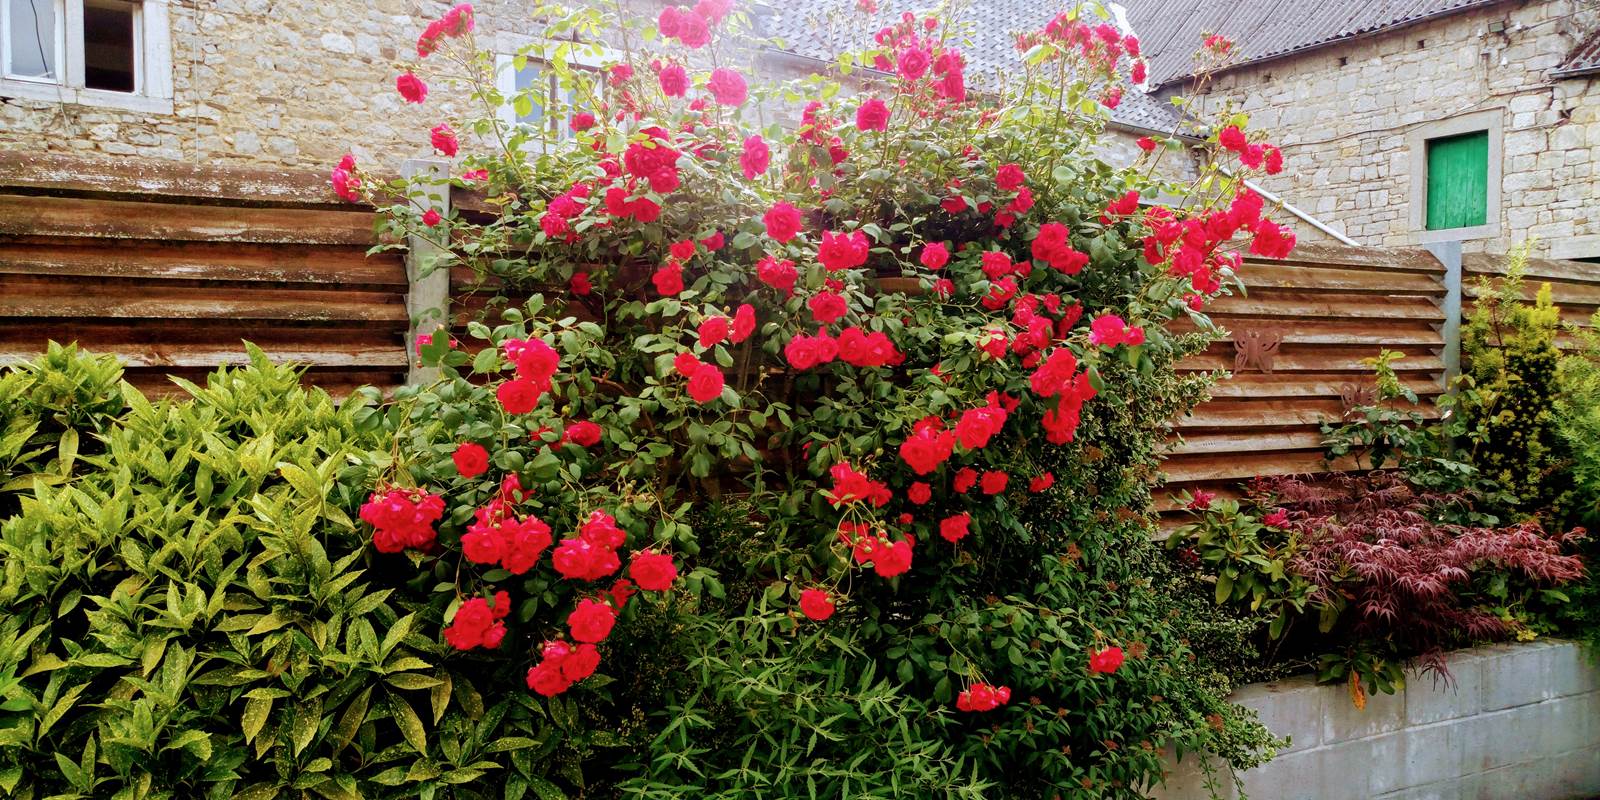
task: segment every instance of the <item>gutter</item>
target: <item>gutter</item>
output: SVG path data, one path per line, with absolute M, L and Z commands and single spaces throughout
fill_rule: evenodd
M 1342 244 L 1353 247 L 1363 247 L 1358 242 L 1335 230 L 1316 218 L 1292 205 L 1279 196 L 1259 186 L 1248 179 L 1244 179 L 1243 184 L 1261 196 L 1266 200 L 1276 204 L 1296 217 L 1309 224 L 1316 229 L 1333 238 Z M 1223 173 L 1233 177 L 1234 173 L 1226 167 L 1218 167 Z

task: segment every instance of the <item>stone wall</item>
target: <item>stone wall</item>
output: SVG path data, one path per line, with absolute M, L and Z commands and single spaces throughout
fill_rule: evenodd
M 402 66 L 416 61 L 415 44 L 419 32 L 452 4 L 431 0 L 174 0 L 170 10 L 174 100 L 170 116 L 0 96 L 0 149 L 178 160 L 200 165 L 325 169 L 351 149 L 366 163 L 396 174 L 403 159 L 429 155 L 428 129 L 440 121 L 460 117 L 466 97 L 434 85 L 425 105 L 405 104 L 393 89 Z M 480 44 L 534 34 L 540 27 L 531 15 L 537 0 L 474 0 Z M 748 69 L 753 53 L 736 53 L 731 63 Z M 653 15 L 662 3 L 636 0 L 641 12 Z
M 1309 677 L 1245 687 L 1232 699 L 1255 710 L 1273 733 L 1291 738 L 1289 746 L 1268 764 L 1240 775 L 1247 795 L 1258 800 L 1580 800 L 1600 795 L 1600 668 L 1573 642 L 1543 641 L 1483 647 L 1454 653 L 1447 660 L 1452 685 L 1437 684 L 1431 677 L 1412 673 L 1402 693 L 1370 697 L 1364 710 L 1355 709 L 1345 686 L 1317 686 Z M 1170 783 L 1151 795 L 1158 800 L 1201 800 L 1210 796 L 1193 756 L 1176 765 Z M 1221 775 L 1225 798 L 1234 798 L 1230 776 Z
M 430 156 L 427 130 L 442 120 L 458 121 L 467 99 L 432 80 L 428 101 L 421 106 L 404 103 L 393 88 L 402 66 L 415 62 L 414 44 L 421 29 L 451 5 L 433 0 L 349 0 L 331 3 L 314 0 L 174 0 L 170 8 L 173 98 L 172 114 L 117 110 L 57 102 L 0 97 L 0 150 L 177 160 L 196 165 L 325 170 L 348 150 L 356 153 L 363 165 L 395 175 L 405 158 Z M 475 0 L 479 43 L 509 53 L 541 27 L 531 14 L 537 0 Z M 758 81 L 797 79 L 828 65 L 800 57 L 765 54 L 735 44 L 719 52 L 719 63 L 741 69 Z M 1109 132 L 1104 157 L 1119 165 L 1136 157 L 1135 133 Z M 799 108 L 764 108 L 747 110 L 765 120 L 795 121 Z M 1192 176 L 1192 166 L 1170 156 L 1163 172 L 1182 179 Z M 636 13 L 653 17 L 663 4 L 660 0 L 628 0 Z M 754 3 L 756 24 L 760 24 L 760 6 Z
M 1422 179 L 1421 153 L 1407 142 L 1426 135 L 1430 126 L 1471 113 L 1500 109 L 1503 143 L 1501 194 L 1497 233 L 1465 243 L 1468 250 L 1502 252 L 1528 237 L 1539 238 L 1539 252 L 1563 258 L 1600 256 L 1600 76 L 1552 80 L 1548 75 L 1572 49 L 1580 37 L 1600 24 L 1600 4 L 1579 0 L 1504 3 L 1226 73 L 1202 100 L 1211 109 L 1230 101 L 1284 146 L 1288 170 L 1263 185 L 1365 246 L 1417 245 L 1424 237 L 1413 220 L 1413 181 Z

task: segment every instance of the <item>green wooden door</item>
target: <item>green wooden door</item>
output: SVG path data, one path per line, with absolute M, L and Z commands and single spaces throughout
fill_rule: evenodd
M 1426 226 L 1428 231 L 1486 225 L 1488 186 L 1488 132 L 1479 132 L 1429 140 L 1427 144 L 1427 187 Z

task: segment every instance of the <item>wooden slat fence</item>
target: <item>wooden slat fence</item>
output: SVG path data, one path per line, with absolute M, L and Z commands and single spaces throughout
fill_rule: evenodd
M 425 290 L 408 279 L 407 265 L 399 254 L 364 255 L 374 239 L 372 210 L 338 202 L 318 175 L 0 153 L 0 363 L 28 358 L 52 338 L 121 356 L 135 384 L 161 389 L 166 373 L 195 378 L 221 364 L 242 360 L 241 340 L 254 341 L 276 357 L 309 365 L 308 379 L 339 393 L 362 383 L 391 388 L 407 378 L 408 290 L 413 314 L 431 304 L 447 308 L 458 323 L 483 308 L 484 293 L 464 297 L 472 281 L 461 269 Z M 1353 465 L 1323 461 L 1319 422 L 1340 417 L 1357 392 L 1373 383 L 1366 360 L 1386 348 L 1408 354 L 1398 365 L 1404 381 L 1426 399 L 1445 391 L 1448 359 L 1446 312 L 1451 281 L 1459 281 L 1464 313 L 1470 313 L 1478 277 L 1504 273 L 1506 257 L 1304 245 L 1288 261 L 1245 260 L 1246 295 L 1220 299 L 1207 310 L 1229 335 L 1180 366 L 1193 370 L 1233 369 L 1235 375 L 1216 384 L 1210 401 L 1173 424 L 1173 450 L 1164 468 L 1171 484 L 1157 494 L 1161 509 L 1174 510 L 1173 493 L 1201 488 L 1232 494 L 1249 477 L 1346 469 Z M 1528 263 L 1528 294 L 1548 280 L 1567 320 L 1584 324 L 1600 305 L 1600 265 L 1535 259 Z M 484 213 L 459 191 L 447 201 L 466 213 Z
M 51 338 L 121 357 L 132 383 L 151 390 L 169 389 L 168 373 L 195 379 L 222 364 L 242 361 L 242 340 L 253 341 L 277 357 L 308 365 L 308 379 L 338 393 L 362 384 L 395 385 L 406 377 L 407 276 L 400 254 L 365 255 L 373 240 L 373 212 L 338 201 L 321 175 L 192 167 L 176 164 L 0 153 L 0 364 L 30 358 Z

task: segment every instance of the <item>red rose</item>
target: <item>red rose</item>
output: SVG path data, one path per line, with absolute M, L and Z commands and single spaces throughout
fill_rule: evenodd
M 677 262 L 671 262 L 658 268 L 651 278 L 657 292 L 664 296 L 677 296 L 684 288 L 682 268 Z
M 702 364 L 690 377 L 688 385 L 688 393 L 697 403 L 706 404 L 721 397 L 725 386 L 725 379 L 723 374 L 716 366 L 709 364 Z
M 697 332 L 699 345 L 703 348 L 709 348 L 727 339 L 729 332 L 729 320 L 723 316 L 713 316 L 705 319 L 699 326 Z
M 1046 472 L 1030 480 L 1029 487 L 1029 491 L 1033 493 L 1038 493 L 1048 490 L 1054 483 L 1054 477 L 1052 472 Z
M 406 102 L 419 104 L 424 102 L 428 93 L 428 89 L 425 83 L 412 72 L 407 71 L 396 78 L 396 89 Z
M 953 543 L 957 542 L 970 534 L 970 513 L 963 513 L 945 518 L 940 524 L 940 533 L 941 537 Z
M 992 470 L 983 472 L 981 480 L 981 488 L 984 494 L 993 495 L 1001 493 L 1006 490 L 1009 480 L 1009 475 L 1005 471 Z
M 950 457 L 953 447 L 953 437 L 949 432 L 930 426 L 923 426 L 899 445 L 899 454 L 917 475 L 925 475 L 935 470 Z
M 641 589 L 652 591 L 668 591 L 678 575 L 678 571 L 670 555 L 657 553 L 641 552 L 634 555 L 629 566 L 629 575 Z
M 756 325 L 754 307 L 747 303 L 742 305 L 737 309 L 733 320 L 730 341 L 735 344 L 743 342 L 754 332 Z
M 848 307 L 846 300 L 839 294 L 829 291 L 825 291 L 814 295 L 807 303 L 816 322 L 823 325 L 827 325 L 840 319 L 846 314 Z
M 996 185 L 999 190 L 1010 192 L 1022 186 L 1026 179 L 1025 173 L 1017 163 L 1007 163 L 998 168 L 996 176 Z
M 886 131 L 890 114 L 888 107 L 881 99 L 872 98 L 859 105 L 856 114 L 856 124 L 858 129 L 864 132 L 873 130 Z
M 662 68 L 658 75 L 659 84 L 663 93 L 670 97 L 682 97 L 686 92 L 689 86 L 689 79 L 683 66 L 676 64 L 669 64 Z
M 717 103 L 724 106 L 740 106 L 746 101 L 748 95 L 746 82 L 740 74 L 732 69 L 718 68 L 713 70 L 706 89 L 711 92 Z
M 753 135 L 744 140 L 740 163 L 745 179 L 751 180 L 766 172 L 770 164 L 770 148 L 760 135 Z
M 1093 673 L 1108 674 L 1116 672 L 1124 662 L 1125 658 L 1122 648 L 1114 646 L 1091 652 L 1089 660 L 1089 671 Z
M 616 614 L 612 606 L 586 598 L 579 601 L 577 608 L 569 615 L 568 622 L 574 639 L 580 642 L 597 643 L 607 638 L 615 623 Z
M 570 682 L 576 683 L 592 676 L 599 666 L 600 660 L 599 652 L 593 644 L 583 643 L 573 649 L 560 663 L 560 671 L 564 678 Z
M 441 123 L 430 130 L 430 141 L 434 149 L 446 157 L 455 157 L 459 150 L 459 143 L 456 135 L 448 124 Z
M 835 604 L 826 590 L 813 588 L 809 588 L 802 591 L 800 597 L 800 607 L 803 614 L 809 619 L 816 621 L 824 621 L 831 617 L 835 610 Z
M 678 354 L 673 361 L 674 369 L 679 375 L 686 378 L 690 377 L 696 372 L 703 362 L 691 353 L 684 352 Z
M 870 253 L 870 248 L 864 233 L 858 230 L 847 233 L 827 231 L 823 233 L 817 256 L 819 262 L 830 272 L 834 272 L 861 266 L 865 264 Z
M 570 688 L 571 681 L 565 678 L 560 669 L 549 661 L 545 661 L 529 669 L 526 679 L 528 687 L 542 696 L 551 697 L 560 694 Z
M 931 56 L 926 48 L 920 47 L 908 47 L 900 52 L 897 61 L 897 70 L 902 78 L 909 81 L 917 80 L 924 75 L 931 64 Z
M 575 272 L 571 278 L 569 284 L 570 290 L 575 294 L 581 296 L 589 295 L 593 290 L 591 279 L 588 273 L 584 272 Z
M 496 397 L 508 414 L 521 414 L 530 412 L 536 407 L 544 389 L 531 380 L 516 379 L 503 382 L 496 390 Z
M 777 259 L 771 256 L 766 256 L 757 263 L 757 277 L 763 282 L 774 288 L 784 292 L 788 295 L 793 293 L 793 288 L 798 280 L 798 274 L 793 261 Z
M 919 260 L 922 265 L 931 270 L 939 270 L 949 262 L 949 252 L 945 244 L 941 242 L 933 242 L 924 246 Z
M 579 112 L 572 117 L 570 124 L 572 130 L 576 132 L 583 132 L 595 126 L 596 120 L 594 114 L 587 112 Z
M 913 503 L 919 505 L 926 504 L 931 498 L 931 486 L 924 482 L 919 481 L 911 484 L 907 491 L 907 498 Z
M 487 450 L 479 444 L 471 442 L 466 442 L 458 446 L 452 457 L 459 474 L 463 477 L 470 479 L 482 474 L 486 471 L 489 465 L 489 458 Z
M 957 472 L 953 481 L 953 488 L 956 493 L 964 493 L 971 489 L 976 483 L 978 478 L 978 473 L 970 467 L 965 467 Z
M 583 447 L 591 447 L 599 442 L 603 431 L 600 425 L 592 421 L 584 420 L 570 424 L 564 431 L 563 441 Z
M 786 243 L 800 232 L 801 224 L 801 216 L 799 210 L 786 202 L 778 202 L 764 214 L 763 219 L 767 235 L 779 243 Z

